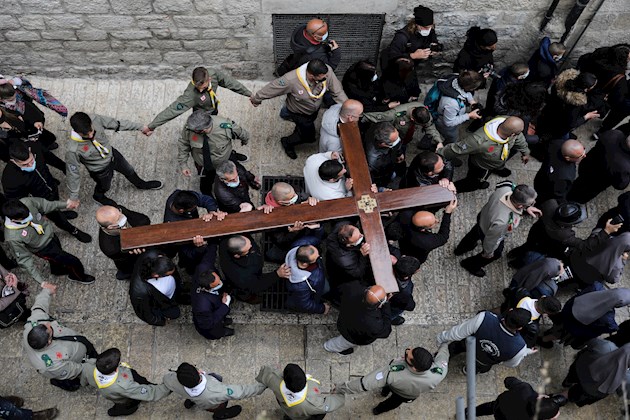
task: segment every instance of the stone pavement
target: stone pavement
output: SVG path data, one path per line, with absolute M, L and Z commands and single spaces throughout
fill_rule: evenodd
M 459 259 L 453 256 L 453 247 L 475 222 L 475 216 L 487 199 L 489 190 L 460 195 L 460 205 L 454 214 L 449 244 L 433 252 L 414 279 L 417 305 L 415 312 L 405 314 L 407 323 L 394 328 L 390 338 L 359 349 L 351 356 L 331 355 L 323 350 L 322 342 L 336 334 L 336 311 L 326 316 L 262 313 L 255 307 L 236 302 L 232 310 L 237 335 L 218 341 L 206 341 L 192 328 L 189 308 L 184 308 L 182 318 L 163 327 L 148 326 L 136 317 L 127 297 L 128 283 L 115 280 L 114 264 L 100 253 L 97 243 L 81 244 L 64 232 L 58 232 L 64 248 L 80 257 L 97 282 L 85 287 L 60 278 L 51 278 L 60 287 L 52 303 L 52 315 L 89 337 L 100 351 L 115 346 L 122 350 L 123 359 L 151 380 L 161 382 L 161 376 L 184 360 L 224 376 L 226 383 L 247 383 L 253 381 L 261 364 L 280 365 L 295 361 L 322 383 L 322 389 L 327 392 L 333 383 L 362 375 L 402 354 L 406 347 L 421 345 L 432 351 L 436 350 L 435 335 L 443 329 L 473 315 L 480 310 L 497 307 L 502 300 L 501 291 L 514 273 L 503 259 L 489 265 L 487 278 L 473 278 L 459 266 Z M 98 113 L 146 123 L 185 88 L 187 80 L 105 80 L 33 78 L 34 84 L 48 89 L 73 112 Z M 119 174 L 114 179 L 111 196 L 130 208 L 148 213 L 154 223 L 161 222 L 165 198 L 176 188 L 197 188 L 197 179 L 187 179 L 178 174 L 175 161 L 177 138 L 188 114 L 160 128 L 149 139 L 136 132 L 112 134 L 113 142 L 143 177 L 161 179 L 165 184 L 164 190 L 139 192 Z M 0 395 L 15 394 L 26 398 L 27 406 L 39 409 L 57 405 L 62 419 L 107 418 L 106 410 L 111 404 L 87 388 L 72 394 L 53 387 L 33 370 L 21 352 L 21 327 L 1 331 L 0 364 L 3 368 Z M 278 138 L 288 133 L 292 126 L 277 117 L 282 99 L 267 101 L 254 110 L 246 98 L 221 88 L 221 114 L 232 118 L 253 133 L 249 146 L 235 148 L 251 156 L 246 166 L 258 175 L 300 175 L 305 156 L 316 151 L 315 145 L 298 149 L 299 159 L 293 162 L 284 155 Z M 488 374 L 478 375 L 478 402 L 493 400 L 504 389 L 502 383 L 505 376 L 513 375 L 536 384 L 543 383 L 539 368 L 548 361 L 550 380 L 547 392 L 557 392 L 575 352 L 557 347 L 528 357 L 518 369 L 496 367 Z M 455 397 L 466 395 L 465 378 L 460 372 L 465 358 L 459 357 L 452 362 L 447 379 L 431 393 L 424 394 L 413 403 L 380 417 L 384 419 L 453 419 L 455 412 Z M 185 410 L 179 397 L 171 396 L 158 403 L 142 404 L 134 418 L 170 419 L 179 418 L 210 418 L 207 413 Z M 594 405 L 577 410 L 573 405 L 562 410 L 562 419 L 619 419 L 622 403 L 615 395 Z M 371 408 L 381 399 L 375 393 L 346 398 L 346 407 L 329 417 L 335 419 L 372 419 Z M 85 174 L 77 225 L 97 238 L 98 227 L 93 215 L 98 205 L 91 200 L 93 181 Z M 282 418 L 271 391 L 261 396 L 243 402 L 243 419 L 253 419 L 265 410 L 271 419 Z M 579 231 L 585 237 L 601 213 L 616 204 L 616 192 L 608 191 L 589 206 L 590 218 Z M 70 123 L 47 111 L 47 127 L 58 136 L 60 148 L 56 153 L 62 158 Z M 533 161 L 524 167 L 517 158 L 507 165 L 513 170 L 512 179 L 520 183 L 531 182 L 540 163 Z M 507 251 L 524 241 L 531 221 L 527 220 L 507 242 Z M 245 82 L 254 91 L 262 86 L 263 82 Z M 618 319 L 627 319 L 628 310 L 618 310 Z M 628 276 L 624 276 L 622 285 L 629 286 Z M 415 147 L 411 145 L 409 155 L 416 153 Z M 459 168 L 457 176 L 461 177 L 465 170 Z M 34 295 L 38 288 L 31 280 Z M 62 197 L 67 194 L 62 182 Z

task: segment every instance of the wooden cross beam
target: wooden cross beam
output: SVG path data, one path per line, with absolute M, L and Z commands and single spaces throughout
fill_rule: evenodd
M 453 193 L 438 185 L 405 189 L 378 193 L 371 193 L 371 179 L 357 124 L 353 123 L 340 124 L 340 131 L 347 168 L 353 180 L 353 197 L 322 201 L 315 206 L 311 206 L 306 203 L 275 208 L 271 214 L 265 214 L 261 211 L 230 214 L 222 221 L 205 222 L 199 219 L 159 224 L 121 230 L 121 248 L 125 250 L 170 244 L 191 242 L 192 238 L 197 235 L 207 238 L 267 230 L 280 227 L 291 226 L 297 220 L 308 223 L 347 218 L 359 216 L 363 233 L 371 248 L 369 256 L 376 283 L 384 287 L 387 292 L 398 291 L 397 283 L 394 276 L 387 242 L 382 223 L 380 213 L 435 204 L 444 204 L 450 202 L 454 197 Z

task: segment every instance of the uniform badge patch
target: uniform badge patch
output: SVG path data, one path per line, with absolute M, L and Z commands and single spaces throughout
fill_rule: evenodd
M 203 94 L 200 98 L 201 101 L 205 101 L 206 100 L 206 96 L 204 95 Z
M 488 149 L 488 152 L 492 153 L 493 152 L 495 148 L 494 146 L 490 146 Z
M 227 395 L 230 396 L 235 392 L 230 388 L 228 386 L 226 393 L 227 391 Z
M 225 129 L 231 129 L 232 127 L 233 126 L 229 123 L 228 123 L 225 122 L 220 124 L 220 128 Z
M 184 104 L 180 103 L 177 103 L 176 108 L 176 110 L 183 110 L 185 108 Z
M 198 141 L 198 136 L 196 135 L 194 135 L 190 138 L 192 138 L 192 141 Z
M 284 79 L 279 79 L 278 82 L 279 85 L 282 86 L 286 86 L 286 83 Z
M 63 357 L 62 353 L 61 352 L 57 352 L 56 355 L 57 359 L 62 359 Z
M 298 90 L 298 94 L 301 95 L 304 93 L 304 90 Z
M 141 395 L 142 394 L 146 394 L 147 393 L 147 389 L 146 387 L 142 387 L 140 390 Z
M 318 388 L 316 387 L 314 387 L 314 392 L 319 394 L 320 392 Z
M 26 230 L 22 230 L 21 236 L 26 237 L 28 234 Z
M 43 354 L 41 357 L 41 358 L 44 362 L 46 367 L 49 367 L 53 365 L 53 361 L 52 360 L 47 354 Z
M 68 374 L 67 370 L 63 370 L 62 372 L 62 376 L 66 376 Z
M 443 369 L 439 367 L 436 367 L 431 369 L 431 372 L 434 373 L 442 375 L 443 373 Z
M 378 372 L 375 377 L 377 381 L 378 381 L 382 380 L 384 376 L 383 372 Z
M 401 371 L 405 369 L 405 366 L 403 365 L 393 365 L 389 367 L 390 371 L 395 372 Z
M 76 172 L 78 169 L 79 168 L 75 165 L 71 165 L 73 164 L 69 165 L 69 169 L 73 172 Z
M 399 124 L 402 126 L 403 126 L 407 123 L 403 120 L 402 120 L 398 122 L 400 123 Z
M 83 150 L 86 151 L 90 150 L 89 149 L 89 147 L 90 146 L 87 145 L 83 146 Z
M 129 376 L 127 375 L 129 374 L 123 373 L 123 375 L 122 375 L 124 379 L 128 379 Z

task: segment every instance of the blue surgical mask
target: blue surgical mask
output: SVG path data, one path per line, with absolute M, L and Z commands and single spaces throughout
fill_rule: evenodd
M 296 203 L 298 199 L 298 195 L 296 194 L 287 202 L 288 203 L 283 205 L 292 205 Z
M 21 170 L 27 172 L 33 172 L 35 170 L 36 166 L 36 162 L 34 159 L 33 162 L 32 166 L 28 167 L 20 167 Z
M 19 220 L 15 221 L 15 223 L 20 224 L 26 224 L 32 221 L 33 220 L 33 216 L 32 213 L 29 213 L 29 216 L 26 218 L 22 220 Z
M 237 176 L 237 180 L 233 182 L 227 182 L 225 183 L 228 187 L 232 188 L 235 188 L 239 186 L 240 184 L 240 180 Z
M 322 37 L 321 40 L 321 42 L 323 42 L 327 39 L 329 34 L 328 33 L 327 31 Z

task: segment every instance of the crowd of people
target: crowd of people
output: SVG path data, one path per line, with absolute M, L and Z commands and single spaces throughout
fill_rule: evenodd
M 439 78 L 423 96 L 418 81 L 428 62 L 442 51 L 431 8 L 417 6 L 408 24 L 397 32 L 376 63 L 363 60 L 351 66 L 340 81 L 335 74 L 344 47 L 329 37 L 328 23 L 316 18 L 296 28 L 291 37 L 292 52 L 275 71 L 277 78 L 254 93 L 223 71 L 196 67 L 183 94 L 147 124 L 76 111 L 70 116 L 64 160 L 56 155 L 57 136 L 46 129 L 42 105 L 67 118 L 68 109 L 45 90 L 20 77 L 0 78 L 0 157 L 5 163 L 2 181 L 3 242 L 11 254 L 0 248 L 0 328 L 24 323 L 23 349 L 32 366 L 53 385 L 71 392 L 89 385 L 114 404 L 107 415 L 118 416 L 134 414 L 142 401 L 156 401 L 174 393 L 185 399 L 184 407 L 210 411 L 217 420 L 238 416 L 242 407 L 227 403 L 272 391 L 286 419 L 320 419 L 344 405 L 346 395 L 381 389 L 384 400 L 372 409 L 374 416 L 389 411 L 438 386 L 447 375 L 449 360 L 466 350 L 465 338 L 476 337 L 476 374 L 488 372 L 494 365 L 517 366 L 528 355 L 559 343 L 579 351 L 563 382 L 564 391 L 544 396 L 514 376 L 505 380 L 506 391 L 494 401 L 477 406 L 477 414 L 514 419 L 553 419 L 568 401 L 583 407 L 624 389 L 630 365 L 630 324 L 615 322 L 615 309 L 630 305 L 630 289 L 608 286 L 619 282 L 630 251 L 630 192 L 619 194 L 618 206 L 604 213 L 588 238 L 577 237 L 575 227 L 588 218 L 585 205 L 611 186 L 622 192 L 630 182 L 630 124 L 622 124 L 630 114 L 628 79 L 630 45 L 605 46 L 579 58 L 576 68 L 564 68 L 565 46 L 544 37 L 530 59 L 495 70 L 493 53 L 500 40 L 494 30 L 471 27 L 450 73 Z M 250 385 L 227 385 L 221 376 L 184 362 L 164 376 L 161 384 L 153 384 L 121 360 L 118 348 L 96 349 L 89 339 L 51 317 L 50 303 L 58 287 L 45 275 L 35 257 L 48 261 L 50 273 L 87 286 L 96 280 L 77 257 L 63 250 L 53 224 L 87 245 L 93 238 L 69 222 L 79 216 L 81 186 L 94 181 L 99 250 L 116 264 L 116 280 L 129 282 L 129 299 L 137 317 L 148 324 L 160 327 L 181 316 L 181 306 L 191 306 L 194 330 L 210 341 L 236 334 L 230 312 L 233 300 L 258 305 L 263 294 L 284 282 L 288 293 L 285 307 L 295 312 L 327 315 L 336 307 L 338 335 L 322 344 L 326 351 L 344 355 L 391 335 L 393 327 L 405 323 L 404 312 L 415 310 L 414 278 L 433 251 L 449 242 L 452 215 L 465 193 L 490 188 L 490 176 L 501 178 L 477 216 L 477 222 L 453 250 L 471 276 L 486 277 L 486 265 L 500 259 L 511 234 L 527 216 L 535 219 L 525 243 L 507 252 L 509 265 L 516 270 L 500 307 L 488 309 L 437 335 L 437 351 L 417 346 L 362 377 L 334 385 L 330 393 L 321 393 L 318 381 L 290 362 L 281 371 L 265 365 Z M 177 164 L 182 177 L 199 176 L 199 190 L 174 190 L 166 200 L 162 223 L 198 219 L 219 224 L 232 213 L 251 212 L 269 214 L 281 206 L 317 206 L 320 202 L 353 196 L 353 178 L 346 170 L 339 123 L 357 123 L 361 132 L 374 192 L 438 184 L 457 196 L 448 205 L 409 209 L 382 216 L 398 292 L 389 294 L 375 280 L 369 257 L 372 250 L 357 218 L 315 223 L 302 221 L 266 232 L 269 244 L 262 247 L 250 233 L 211 239 L 195 236 L 189 243 L 123 252 L 119 236 L 122 230 L 151 224 L 149 216 L 119 204 L 109 193 L 115 171 L 121 173 L 139 190 L 162 189 L 162 181 L 143 179 L 112 143 L 108 132 L 138 131 L 147 136 L 192 108 L 177 143 Z M 279 117 L 296 125 L 291 134 L 279 140 L 288 158 L 297 159 L 301 144 L 318 142 L 319 152 L 304 159 L 304 191 L 280 181 L 263 193 L 264 205 L 253 203 L 249 190 L 261 190 L 261 179 L 245 167 L 249 157 L 233 150 L 233 140 L 247 145 L 252 135 L 232 118 L 219 115 L 219 86 L 247 97 L 255 108 L 271 97 L 286 97 Z M 12 419 L 52 419 L 59 413 L 56 408 L 34 412 L 23 407 L 22 398 L 0 397 L 0 417 Z M 532 185 L 512 183 L 506 162 L 518 153 L 524 165 L 533 157 L 543 162 Z M 575 129 L 593 119 L 604 122 L 591 139 L 577 138 Z M 61 200 L 59 181 L 51 172 L 51 167 L 64 175 L 68 199 Z M 39 285 L 32 306 L 26 304 L 34 280 Z M 540 320 L 546 315 L 554 325 L 542 332 Z M 276 270 L 264 272 L 264 262 L 279 264 Z M 570 295 L 564 306 L 555 295 L 559 293 Z M 456 175 L 467 156 L 467 173 Z M 321 131 L 314 125 L 321 109 Z M 487 88 L 485 107 L 478 100 Z M 586 140 L 596 143 L 587 153 Z M 20 267 L 20 278 L 10 270 Z

